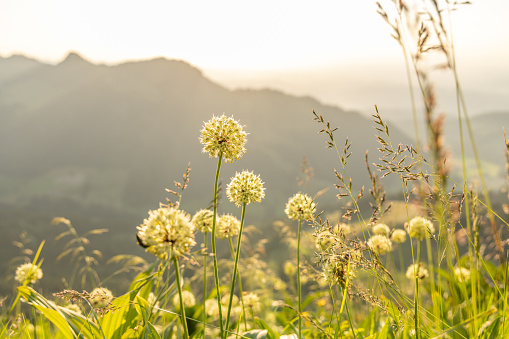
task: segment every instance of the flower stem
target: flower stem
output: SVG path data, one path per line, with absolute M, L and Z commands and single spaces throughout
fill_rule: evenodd
M 240 252 L 242 234 L 244 222 L 246 203 L 243 203 L 242 208 L 241 220 L 239 233 L 238 237 L 237 248 L 235 257 L 234 270 L 233 268 L 232 280 L 230 290 L 229 302 L 228 307 L 226 322 L 225 328 L 228 330 L 229 325 L 231 308 L 232 304 L 235 286 L 235 283 L 237 271 Z
M 415 329 L 416 339 L 420 339 L 419 316 L 418 312 L 419 308 L 419 272 L 420 268 L 421 246 L 421 241 L 418 241 L 417 259 L 417 265 L 415 269 L 414 268 L 415 280 L 415 288 L 414 309 L 414 317 Z
M 297 255 L 297 277 L 298 283 L 297 281 L 298 287 L 298 338 L 300 339 L 301 338 L 302 328 L 302 318 L 301 313 L 302 315 L 301 294 L 301 290 L 300 269 L 300 249 L 301 227 L 301 219 L 299 219 L 298 222 L 298 234 Z
M 216 239 L 216 231 L 217 209 L 217 195 L 219 175 L 220 171 L 223 154 L 221 153 L 218 158 L 218 162 L 217 167 L 215 179 L 214 190 L 213 220 L 212 234 L 211 238 L 212 242 L 212 247 L 214 270 L 214 274 L 216 289 L 216 296 L 218 304 L 219 316 L 220 332 L 220 336 L 222 339 L 224 332 L 222 317 L 222 312 L 221 301 L 220 288 L 218 274 L 218 268 L 216 246 L 215 237 Z
M 172 259 L 174 266 L 179 296 L 180 305 L 181 313 L 181 318 L 184 329 L 184 339 L 189 339 L 189 335 L 188 331 L 186 314 L 185 313 L 185 309 L 182 296 L 182 290 L 180 278 L 178 259 L 175 255 Z
M 203 292 L 203 321 L 204 325 L 203 332 L 203 339 L 205 339 L 205 328 L 207 320 L 206 306 L 205 306 L 207 298 L 207 255 L 208 257 L 207 241 L 208 239 L 207 232 L 204 232 L 204 248 L 205 252 L 203 262 L 204 271 Z

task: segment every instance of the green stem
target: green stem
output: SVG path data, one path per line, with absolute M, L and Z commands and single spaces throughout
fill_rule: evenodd
M 178 260 L 176 256 L 175 255 L 172 259 L 174 266 L 179 296 L 180 305 L 181 313 L 181 318 L 184 329 L 184 339 L 189 339 L 189 334 L 187 324 L 187 320 L 185 312 L 185 309 L 182 296 L 182 289 L 181 285 L 179 269 Z
M 216 249 L 216 231 L 217 209 L 217 195 L 219 175 L 220 171 L 223 154 L 221 153 L 218 158 L 218 162 L 217 167 L 215 179 L 214 190 L 213 218 L 212 236 L 211 237 L 212 243 L 212 247 L 214 270 L 214 274 L 216 289 L 216 296 L 218 304 L 219 316 L 220 332 L 220 336 L 222 339 L 224 332 L 222 317 L 222 312 L 221 301 L 220 288 L 218 274 L 217 252 Z
M 230 291 L 229 301 L 226 322 L 225 328 L 227 331 L 229 327 L 230 315 L 231 309 L 235 286 L 235 282 L 237 273 L 238 264 L 240 253 L 241 241 L 245 215 L 246 203 L 243 203 L 242 208 L 241 220 L 240 227 L 237 244 L 237 248 L 235 256 L 235 260 Z M 240 275 L 239 278 L 240 281 Z
M 414 305 L 414 309 L 415 315 L 414 313 L 415 329 L 416 339 L 420 339 L 419 317 L 418 311 L 419 309 L 419 270 L 420 266 L 421 248 L 421 242 L 419 239 L 418 243 L 417 258 L 416 257 L 417 265 L 414 269 L 415 279 L 415 290 Z
M 302 315 L 301 294 L 301 289 L 300 268 L 300 249 L 301 227 L 301 219 L 299 219 L 298 222 L 298 235 L 297 256 L 297 275 L 298 283 L 297 281 L 298 287 L 298 338 L 301 339 L 302 327 L 302 318 L 301 313 Z
M 207 319 L 206 306 L 205 306 L 207 298 L 207 255 L 208 257 L 207 241 L 208 239 L 207 232 L 204 232 L 204 247 L 205 253 L 203 261 L 204 272 L 203 291 L 203 321 L 204 325 L 203 332 L 203 339 L 205 339 L 205 328 L 207 321 Z

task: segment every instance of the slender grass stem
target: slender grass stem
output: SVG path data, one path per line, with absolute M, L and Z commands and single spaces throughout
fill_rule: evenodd
M 302 318 L 301 314 L 302 314 L 301 292 L 300 266 L 300 250 L 301 228 L 301 219 L 299 219 L 298 222 L 298 234 L 297 255 L 297 277 L 298 283 L 297 281 L 298 289 L 298 338 L 301 339 L 302 329 Z
M 214 270 L 214 274 L 216 289 L 216 296 L 218 304 L 218 308 L 220 329 L 220 333 L 221 339 L 224 334 L 224 330 L 222 316 L 221 298 L 219 280 L 218 267 L 217 258 L 216 243 L 215 238 L 217 214 L 217 196 L 219 175 L 220 171 L 223 154 L 221 153 L 218 158 L 218 162 L 216 172 L 214 188 L 214 193 L 213 216 L 213 223 L 211 239 L 212 243 L 212 247 Z
M 204 272 L 203 285 L 203 323 L 206 324 L 207 320 L 206 306 L 207 294 L 207 258 L 208 254 L 207 243 L 208 237 L 207 232 L 204 232 L 204 250 L 206 251 L 203 260 L 203 268 Z M 203 339 L 205 339 L 205 328 L 204 326 L 203 335 Z
M 230 288 L 230 292 L 228 308 L 225 327 L 228 331 L 230 318 L 231 309 L 233 298 L 235 286 L 235 282 L 237 273 L 238 264 L 240 253 L 241 241 L 244 222 L 245 215 L 246 203 L 243 203 L 242 208 L 241 220 L 239 233 L 238 237 L 237 246 L 235 257 L 234 267 L 232 275 L 232 280 Z M 240 275 L 239 278 L 240 280 Z
M 416 265 L 414 269 L 415 279 L 415 287 L 414 308 L 414 317 L 415 329 L 416 339 L 418 339 L 422 336 L 420 336 L 419 314 L 419 274 L 418 274 L 420 266 L 421 246 L 421 241 L 418 241 L 417 260 L 417 267 Z
M 179 266 L 177 257 L 174 256 L 172 259 L 175 271 L 177 285 L 178 289 L 180 306 L 181 315 L 181 319 L 184 330 L 184 339 L 189 339 L 189 333 L 187 325 L 187 320 L 185 312 L 185 307 L 183 301 L 182 293 L 182 289 L 180 279 Z

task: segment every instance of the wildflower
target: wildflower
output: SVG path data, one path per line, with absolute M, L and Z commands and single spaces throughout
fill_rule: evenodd
M 459 283 L 463 283 L 469 281 L 470 279 L 470 270 L 466 269 L 468 268 L 460 267 L 456 267 L 454 270 L 454 274 L 456 278 Z
M 202 153 L 209 153 L 209 158 L 219 157 L 220 154 L 223 154 L 225 162 L 233 162 L 236 160 L 241 158 L 246 151 L 245 147 L 244 147 L 247 141 L 247 134 L 243 131 L 243 127 L 235 120 L 231 117 L 227 117 L 223 115 L 220 117 L 214 117 L 206 123 L 201 131 L 200 143 L 203 145 Z
M 334 239 L 332 233 L 330 233 L 330 232 L 326 230 L 321 232 L 317 235 L 316 242 L 317 248 L 320 250 L 325 251 L 331 247 L 334 243 Z
M 243 299 L 244 305 L 247 307 L 251 308 L 253 312 L 259 312 L 261 309 L 261 305 L 259 297 L 254 293 L 250 292 L 244 292 Z
M 227 186 L 226 192 L 228 197 L 230 201 L 235 203 L 237 207 L 245 203 L 246 205 L 255 202 L 260 202 L 265 196 L 263 184 L 259 176 L 255 175 L 251 172 L 248 171 L 244 171 L 240 173 L 236 173 L 235 177 L 231 178 L 231 182 Z
M 188 215 L 182 211 L 172 207 L 162 207 L 158 209 L 149 211 L 149 216 L 141 225 L 136 228 L 139 230 L 137 236 L 141 245 L 146 248 L 146 251 L 155 255 L 162 260 L 166 260 L 169 258 L 181 256 L 187 252 L 191 247 L 195 245 L 194 234 L 195 226 L 191 222 Z
M 391 240 L 396 243 L 402 243 L 406 241 L 406 232 L 403 230 L 399 229 L 395 229 L 392 234 L 391 236 Z
M 187 290 L 182 290 L 182 300 L 185 308 L 190 308 L 196 305 L 196 301 L 194 296 L 193 293 Z M 180 307 L 180 299 L 179 294 L 175 294 L 174 298 L 173 299 L 173 303 L 175 307 Z
M 98 287 L 100 288 L 95 288 L 90 294 L 89 301 L 93 308 L 95 309 L 104 308 L 108 306 L 113 299 L 113 295 L 112 293 L 109 289 L 102 287 Z
M 286 261 L 284 264 L 283 269 L 284 273 L 288 276 L 290 277 L 294 275 L 296 275 L 295 274 L 297 270 L 296 266 L 290 261 Z
M 72 303 L 65 306 L 66 309 L 76 313 L 80 315 L 82 315 L 82 312 L 79 305 L 77 304 L 72 304 Z
M 344 223 L 339 223 L 332 228 L 333 233 L 340 235 L 349 236 L 347 235 L 351 234 L 351 227 L 348 225 Z
M 205 307 L 207 315 L 211 316 L 211 317 L 215 318 L 219 317 L 219 309 L 218 304 L 216 299 L 207 299 L 205 302 Z
M 239 234 L 240 228 L 240 221 L 234 216 L 229 214 L 225 214 L 219 218 L 216 227 L 216 236 L 222 239 L 230 238 Z
M 406 272 L 406 277 L 411 280 L 415 280 L 415 278 L 418 278 L 419 280 L 423 280 L 429 277 L 429 273 L 424 264 L 420 263 L 421 264 L 413 264 L 409 266 Z
M 378 235 L 382 235 L 387 237 L 389 235 L 390 229 L 387 225 L 380 223 L 373 226 L 372 229 L 373 234 Z
M 207 209 L 203 209 L 197 212 L 196 212 L 191 221 L 196 228 L 203 233 L 210 232 L 212 231 L 213 217 L 213 213 L 211 210 Z
M 15 276 L 15 280 L 22 284 L 26 283 L 25 282 L 33 284 L 37 282 L 38 280 L 42 278 L 43 274 L 42 270 L 38 267 L 35 265 L 31 263 L 26 263 L 21 265 L 16 269 Z
M 286 205 L 285 212 L 289 219 L 296 220 L 311 220 L 314 218 L 314 214 L 316 210 L 316 205 L 310 197 L 304 194 L 298 193 L 291 197 Z
M 409 223 L 405 225 L 407 231 L 410 236 L 422 240 L 427 237 L 428 232 L 431 234 L 435 232 L 434 226 L 433 226 L 432 222 L 424 218 L 420 217 L 414 217 Z
M 367 244 L 370 249 L 375 253 L 379 255 L 381 255 L 392 250 L 392 243 L 389 238 L 383 235 L 374 235 L 368 240 Z

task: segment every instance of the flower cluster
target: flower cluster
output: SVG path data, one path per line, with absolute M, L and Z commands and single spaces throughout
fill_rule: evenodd
M 421 240 L 425 239 L 428 235 L 428 233 L 431 234 L 435 232 L 434 226 L 433 226 L 432 222 L 422 217 L 414 217 L 409 223 L 405 225 L 407 231 L 410 236 Z
M 200 143 L 203 145 L 202 153 L 208 153 L 210 158 L 219 157 L 219 155 L 223 154 L 225 162 L 233 162 L 236 160 L 241 158 L 246 151 L 245 147 L 244 147 L 247 141 L 247 134 L 243 130 L 243 126 L 239 124 L 239 122 L 230 117 L 223 116 L 219 117 L 214 117 L 206 123 L 201 131 Z
M 254 202 L 260 202 L 265 196 L 263 184 L 259 176 L 255 175 L 251 172 L 247 171 L 242 171 L 244 172 L 238 173 L 232 178 L 230 183 L 227 186 L 226 192 L 230 202 L 234 202 L 236 206 L 240 206 L 245 203 L 247 205 Z
M 417 264 L 413 264 L 409 266 L 406 272 L 406 277 L 411 280 L 415 280 L 415 278 L 418 278 L 419 280 L 423 280 L 429 277 L 429 273 L 425 266 L 425 264 L 421 263 Z
M 390 240 L 396 243 L 402 243 L 406 241 L 406 233 L 404 230 L 400 229 L 395 229 L 392 234 Z
M 470 270 L 466 269 L 468 268 L 460 267 L 456 267 L 454 270 L 454 274 L 456 278 L 456 279 L 459 283 L 463 283 L 469 281 L 470 279 Z
M 98 309 L 107 307 L 113 299 L 113 295 L 111 291 L 109 289 L 102 287 L 98 287 L 100 288 L 95 288 L 90 294 L 88 299 L 90 303 L 94 309 Z
M 375 253 L 379 255 L 381 255 L 391 251 L 392 249 L 392 243 L 389 238 L 383 235 L 375 235 L 369 239 L 367 243 L 368 247 Z
M 212 231 L 213 223 L 213 213 L 211 210 L 207 209 L 203 209 L 196 212 L 191 221 L 196 228 L 201 232 L 203 233 L 210 232 Z
M 240 230 L 240 222 L 234 215 L 226 214 L 221 216 L 217 222 L 216 229 L 216 236 L 221 239 L 230 238 L 239 234 Z
M 139 231 L 137 236 L 141 245 L 146 248 L 146 251 L 153 254 L 162 260 L 166 260 L 170 258 L 177 257 L 184 255 L 191 247 L 195 245 L 194 234 L 195 227 L 187 214 L 173 207 L 162 207 L 158 209 L 149 211 L 149 216 L 141 225 L 137 227 Z
M 261 308 L 260 298 L 255 293 L 249 292 L 243 292 L 243 300 L 245 307 L 247 307 L 251 309 L 254 313 L 260 312 Z
M 25 282 L 33 284 L 37 282 L 38 280 L 42 278 L 43 274 L 42 270 L 38 267 L 35 265 L 31 263 L 26 263 L 21 265 L 16 269 L 15 276 L 15 280 L 22 284 L 26 283 Z
M 390 232 L 390 228 L 387 225 L 380 223 L 378 224 L 377 224 L 372 227 L 372 231 L 374 235 L 382 235 L 387 237 L 388 236 Z
M 286 205 L 285 212 L 289 219 L 296 220 L 313 220 L 316 209 L 316 205 L 310 197 L 304 194 L 298 193 L 291 197 Z
M 195 306 L 196 304 L 196 300 L 192 292 L 191 292 L 187 290 L 182 290 L 182 297 L 183 303 L 185 308 L 190 308 Z M 180 308 L 180 298 L 178 293 L 176 293 L 172 301 L 175 307 Z

